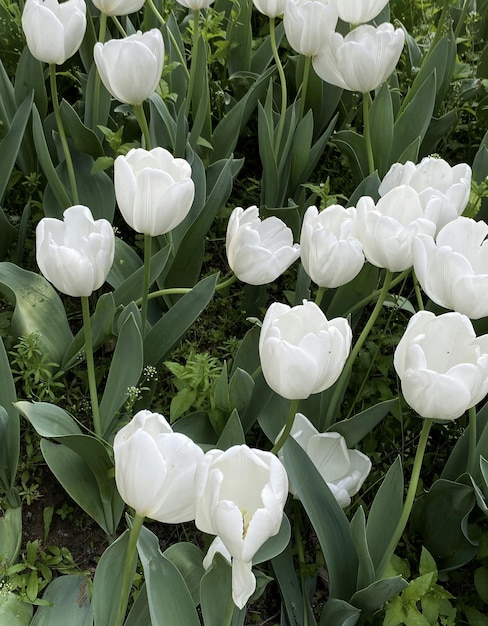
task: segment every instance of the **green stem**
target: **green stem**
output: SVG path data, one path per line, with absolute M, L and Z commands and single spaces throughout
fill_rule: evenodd
M 420 311 L 424 310 L 424 305 L 419 283 L 417 278 L 415 274 L 415 272 L 413 272 L 413 277 L 415 296 L 416 294 L 417 306 L 418 310 Z
M 373 291 L 370 295 L 364 298 L 358 302 L 345 313 L 344 317 L 347 317 L 352 314 L 356 311 L 362 308 L 367 305 L 378 297 L 381 292 L 381 288 Z M 390 289 L 397 285 L 407 278 L 410 272 L 410 268 L 400 274 L 394 279 L 390 282 Z
M 311 57 L 307 56 L 304 60 L 304 68 L 301 89 L 300 96 L 299 121 L 303 118 L 305 107 L 308 85 L 310 71 L 311 61 Z
M 319 286 L 319 287 L 316 294 L 315 300 L 315 304 L 319 307 L 321 303 L 325 292 L 325 288 Z
M 421 468 L 429 435 L 433 421 L 430 419 L 424 419 L 424 421 L 417 448 L 408 489 L 401 515 L 389 544 L 377 569 L 377 579 L 382 578 L 386 569 L 405 530 L 414 502 L 418 486 Z
M 392 278 L 392 272 L 386 270 L 383 286 L 380 292 L 378 299 L 369 319 L 350 353 L 343 370 L 337 382 L 328 410 L 326 417 L 325 430 L 332 425 L 337 405 L 347 383 L 354 362 L 358 354 L 375 323 L 381 311 L 391 286 Z
M 455 41 L 459 36 L 462 28 L 466 19 L 470 3 L 470 0 L 465 0 L 463 6 L 462 11 L 455 29 L 454 33 L 455 37 Z
M 196 74 L 198 52 L 199 36 L 199 9 L 193 9 L 193 33 L 192 52 L 187 96 L 185 106 L 186 115 L 188 116 L 190 111 Z
M 123 38 L 127 37 L 127 34 L 122 26 L 120 22 L 116 16 L 112 15 L 111 18 L 117 29 L 122 37 Z
M 51 89 L 51 95 L 58 132 L 65 157 L 72 194 L 72 198 L 74 205 L 79 204 L 79 199 L 75 174 L 71 155 L 61 115 L 60 111 L 57 88 L 56 77 L 56 64 L 49 64 L 50 85 Z
M 189 287 L 185 288 L 169 288 L 156 291 L 152 292 L 148 294 L 148 300 L 150 300 L 157 297 L 161 297 L 167 295 L 183 295 L 191 292 L 193 288 Z M 216 285 L 215 291 L 220 291 L 226 288 L 232 284 L 238 279 L 234 274 L 229 278 Z M 142 302 L 142 298 L 136 300 L 135 304 L 139 306 Z
M 186 66 L 186 62 L 180 49 L 177 43 L 171 30 L 167 26 L 166 31 L 171 42 L 172 43 L 178 57 L 181 67 L 185 74 L 187 80 L 189 80 L 190 75 Z M 146 3 L 150 8 L 159 22 L 160 22 L 161 26 L 166 26 L 166 22 L 158 10 L 153 0 L 146 0 Z
M 281 110 L 280 117 L 276 139 L 274 147 L 276 156 L 278 153 L 284 128 L 287 104 L 287 94 L 286 79 L 281 61 L 279 56 L 276 42 L 275 23 L 275 17 L 269 17 L 270 27 L 270 39 L 273 55 L 280 79 L 281 89 Z
M 136 513 L 133 520 L 130 532 L 124 567 L 123 579 L 120 596 L 119 608 L 116 620 L 114 626 L 122 626 L 124 622 L 131 588 L 133 580 L 133 572 L 134 566 L 137 556 L 137 542 L 145 517 Z
M 366 147 L 368 162 L 369 174 L 372 174 L 375 170 L 374 158 L 373 153 L 371 140 L 370 117 L 371 95 L 367 92 L 363 94 L 363 114 L 364 136 Z
M 93 351 L 93 345 L 91 327 L 91 321 L 89 307 L 89 300 L 87 296 L 81 296 L 82 311 L 84 331 L 86 355 L 87 370 L 90 396 L 91 400 L 94 431 L 98 437 L 102 437 L 102 432 L 100 420 L 96 380 L 95 371 Z
M 292 429 L 296 414 L 298 410 L 299 401 L 298 399 L 294 399 L 290 401 L 288 418 L 283 431 L 277 442 L 275 444 L 271 451 L 272 453 L 277 454 L 280 449 L 282 448 L 289 436 Z
M 144 263 L 143 286 L 141 310 L 142 322 L 142 335 L 144 338 L 146 329 L 147 319 L 148 297 L 149 291 L 150 271 L 152 247 L 152 237 L 148 234 L 144 234 Z
M 469 474 L 473 474 L 475 470 L 476 460 L 477 434 L 477 414 L 476 407 L 471 407 L 468 414 L 469 416 L 469 447 L 468 452 L 467 471 Z
M 142 103 L 138 105 L 133 105 L 133 111 L 142 133 L 146 150 L 151 150 L 151 141 L 149 131 L 149 129 L 144 111 L 144 107 Z

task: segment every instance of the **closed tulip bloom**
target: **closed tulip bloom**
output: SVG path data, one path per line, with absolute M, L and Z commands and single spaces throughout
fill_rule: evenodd
M 133 35 L 120 39 L 113 39 L 103 44 L 99 42 L 94 45 L 94 59 L 102 81 L 108 91 L 119 101 L 127 104 L 138 105 L 148 98 L 156 89 L 161 78 L 164 58 L 164 44 L 161 32 L 157 28 L 144 33 L 140 31 Z
M 343 508 L 349 506 L 352 496 L 358 493 L 371 470 L 372 465 L 370 459 L 358 450 L 348 449 L 344 437 L 336 432 L 330 432 L 320 433 L 310 421 L 302 413 L 296 413 L 291 433 L 291 435 L 305 451 L 328 486 L 338 503 Z M 289 491 L 294 497 L 298 497 L 295 487 L 289 482 Z M 282 459 L 282 449 L 277 454 Z
M 252 571 L 252 559 L 261 546 L 271 537 L 277 534 L 281 526 L 284 505 L 287 499 L 288 485 L 287 473 L 280 460 L 272 453 L 250 448 L 245 445 L 236 445 L 224 451 L 218 450 L 209 450 L 198 464 L 195 481 L 196 503 L 195 525 L 203 532 L 215 535 L 222 540 L 213 548 L 232 558 L 232 596 L 234 602 L 241 610 L 256 588 L 256 581 Z
M 306 56 L 313 56 L 317 54 L 323 45 L 325 31 L 334 31 L 338 19 L 336 2 L 332 0 L 288 0 L 286 6 L 283 20 L 286 37 L 291 47 L 297 52 Z
M 405 164 L 394 163 L 381 182 L 378 193 L 382 196 L 398 185 L 410 185 L 419 195 L 425 216 L 436 223 L 438 232 L 444 225 L 460 216 L 468 203 L 470 194 L 472 171 L 468 164 L 461 163 L 451 167 L 445 160 L 435 157 L 426 157 L 417 165 L 408 160 Z
M 226 237 L 226 252 L 229 265 L 239 280 L 248 284 L 259 285 L 270 283 L 280 276 L 300 255 L 300 249 L 298 244 L 293 244 L 293 235 L 291 230 L 279 219 L 273 216 L 260 221 L 259 210 L 255 205 L 245 210 L 240 207 L 234 209 L 229 219 Z
M 104 219 L 94 220 L 89 207 L 76 205 L 64 210 L 64 221 L 53 218 L 42 218 L 36 229 L 36 256 L 38 265 L 45 278 L 64 294 L 76 297 L 89 296 L 104 283 L 114 260 L 115 238 L 111 223 Z
M 94 5 L 102 12 L 111 16 L 118 16 L 127 15 L 139 11 L 144 4 L 145 0 L 92 0 Z
M 431 236 L 419 235 L 413 242 L 413 257 L 415 273 L 424 292 L 438 305 L 464 314 L 473 320 L 488 316 L 488 242 L 486 238 L 488 234 L 487 222 L 459 217 L 443 227 L 438 234 L 436 240 Z
M 314 302 L 304 301 L 302 305 L 291 307 L 281 303 L 274 303 L 269 307 L 262 324 L 259 341 L 259 351 L 263 375 L 270 388 L 283 397 L 289 399 L 304 399 L 315 393 L 320 393 L 334 384 L 341 373 L 350 350 L 352 338 L 352 332 L 346 318 L 336 318 L 329 321 L 319 307 Z
M 436 317 L 433 313 L 426 311 L 419 311 L 410 320 L 406 330 L 397 347 L 394 356 L 394 365 L 400 379 L 403 394 L 407 403 L 422 417 L 443 420 L 454 420 L 483 399 L 488 391 L 488 334 L 477 338 L 471 322 L 468 317 L 456 312 L 447 313 Z
M 376 17 L 381 12 L 388 2 L 388 0 L 337 0 L 337 5 L 339 16 L 342 20 L 351 24 L 362 24 L 368 22 Z
M 347 209 L 339 205 L 333 205 L 319 212 L 315 206 L 309 207 L 305 214 L 302 226 L 300 241 L 301 261 L 306 272 L 319 287 L 333 288 L 346 284 L 354 278 L 361 270 L 365 261 L 361 243 L 355 234 L 355 208 L 351 207 Z
M 212 4 L 213 4 L 214 0 L 176 0 L 179 4 L 189 9 L 194 10 L 198 10 L 202 9 L 207 8 Z
M 117 157 L 114 164 L 114 183 L 116 196 L 119 208 L 126 222 L 137 232 L 155 236 L 165 234 L 182 222 L 189 212 L 194 198 L 194 184 L 191 178 L 191 167 L 186 160 L 174 157 L 165 149 L 158 147 L 150 151 L 140 148 L 131 149 L 127 154 Z
M 257 8 L 259 12 L 271 18 L 275 18 L 284 13 L 286 8 L 287 0 L 253 0 L 253 5 Z
M 82 42 L 86 28 L 86 6 L 84 0 L 68 0 L 60 4 L 57 0 L 26 0 L 22 17 L 22 26 L 26 37 L 27 45 L 32 55 L 39 60 L 51 64 L 62 64 L 77 52 Z
M 195 501 L 194 480 L 197 463 L 203 458 L 203 451 L 186 435 L 174 432 L 163 416 L 143 409 L 135 415 L 132 420 L 117 433 L 114 440 L 115 480 L 122 499 L 140 515 L 165 523 L 178 523 L 190 521 L 195 518 Z
M 414 237 L 419 234 L 434 235 L 436 228 L 435 223 L 425 218 L 419 197 L 415 190 L 408 186 L 402 185 L 393 189 L 375 204 L 371 197 L 365 196 L 359 199 L 356 209 L 356 227 L 358 236 L 362 243 L 365 256 L 368 261 L 378 267 L 387 269 L 393 272 L 403 271 L 413 266 L 412 245 Z
M 329 83 L 347 90 L 364 93 L 372 91 L 384 83 L 394 70 L 400 57 L 404 43 L 404 32 L 400 29 L 395 30 L 391 24 L 385 23 L 376 28 L 370 25 L 362 25 L 352 30 L 344 37 L 336 32 L 325 34 L 323 47 L 313 59 L 313 67 L 320 78 Z

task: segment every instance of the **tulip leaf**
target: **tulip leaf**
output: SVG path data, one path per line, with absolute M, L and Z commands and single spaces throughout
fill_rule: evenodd
M 237 368 L 232 375 L 229 384 L 229 399 L 230 407 L 237 409 L 240 415 L 244 413 L 251 398 L 254 387 L 254 381 L 251 375 L 246 370 L 239 368 Z
M 375 579 L 375 571 L 372 559 L 370 553 L 366 533 L 366 521 L 363 507 L 361 505 L 357 510 L 350 524 L 350 534 L 358 557 L 359 563 L 357 578 L 357 588 L 361 589 L 370 585 Z
M 200 602 L 200 581 L 205 572 L 202 564 L 204 555 L 200 549 L 196 545 L 186 542 L 181 542 L 172 545 L 164 551 L 163 555 L 173 563 L 178 569 L 182 575 L 193 599 L 194 605 L 197 606 Z
M 352 173 L 357 185 L 365 178 L 369 170 L 367 156 L 365 141 L 363 136 L 351 130 L 341 130 L 336 133 L 331 141 L 336 145 L 341 152 L 348 158 Z
M 273 51 L 269 37 L 264 37 L 261 44 L 253 53 L 251 61 L 251 71 L 256 74 L 262 74 L 267 68 L 273 59 Z M 279 47 L 284 34 L 284 30 L 283 21 L 277 25 L 275 32 L 276 42 L 277 49 Z
M 278 199 L 280 195 L 279 182 L 280 181 L 277 160 L 278 156 L 275 152 L 274 139 L 274 121 L 272 111 L 268 114 L 267 109 L 258 101 L 258 137 L 259 153 L 262 165 L 263 172 L 262 181 L 262 194 L 261 203 L 271 207 L 279 205 Z
M 225 425 L 216 444 L 216 448 L 222 450 L 226 450 L 234 445 L 245 444 L 245 438 L 238 412 L 235 408 L 232 412 Z
M 183 296 L 151 329 L 144 338 L 144 364 L 156 366 L 161 360 L 165 358 L 187 330 L 199 316 L 209 302 L 214 292 L 218 274 L 214 274 L 201 280 L 191 291 Z
M 13 263 L 3 262 L 0 265 L 0 290 L 9 301 L 15 303 L 15 308 L 12 318 L 11 325 L 12 333 L 18 337 L 27 336 L 34 332 L 38 334 L 39 343 L 48 362 L 61 363 L 65 352 L 73 338 L 67 319 L 64 307 L 54 288 L 40 275 L 23 269 Z
M 32 605 L 20 600 L 19 596 L 10 591 L 6 591 L 0 595 L 0 623 L 4 626 L 30 626 L 33 610 Z
M 98 125 L 106 126 L 111 106 L 111 96 L 103 84 L 99 79 L 96 65 L 93 63 L 88 74 L 88 79 L 86 85 L 84 117 L 84 126 L 96 132 Z M 96 88 L 98 91 L 98 100 L 95 104 L 95 99 L 94 95 Z M 98 104 L 98 110 L 95 111 L 96 104 Z M 98 83 L 97 87 L 95 87 L 96 80 Z M 98 130 L 100 134 L 102 133 Z
M 350 418 L 335 423 L 327 429 L 329 431 L 338 432 L 345 438 L 348 448 L 354 448 L 365 436 L 369 434 L 376 425 L 383 420 L 393 406 L 398 403 L 398 398 L 394 398 L 379 403 Z
M 60 105 L 60 112 L 67 136 L 71 137 L 76 148 L 80 152 L 91 156 L 95 159 L 104 156 L 104 152 L 101 144 L 96 134 L 83 123 L 76 112 L 67 101 L 63 99 Z
M 129 613 L 128 617 L 124 623 L 124 626 L 148 626 L 151 622 L 146 588 L 146 584 L 143 583 Z
M 102 432 L 104 437 L 108 438 L 115 427 L 114 418 L 116 414 L 128 397 L 130 388 L 136 386 L 140 378 L 143 367 L 143 347 L 141 333 L 132 312 L 124 322 L 121 328 L 113 356 L 105 388 L 100 405 L 100 413 Z
M 162 554 L 159 547 L 159 540 L 153 533 L 143 526 L 137 544 L 140 559 L 143 566 L 152 626 L 200 626 L 200 622 L 189 590 L 182 575 L 176 565 Z M 106 620 L 105 624 L 114 623 Z
M 355 593 L 351 599 L 352 604 L 362 609 L 365 614 L 372 614 L 382 607 L 385 603 L 393 597 L 401 593 L 409 584 L 400 576 L 385 578 L 371 583 L 368 587 L 361 589 Z
M 201 444 L 205 444 L 211 447 L 216 447 L 216 443 L 217 437 L 215 431 L 212 426 L 207 413 L 198 411 L 186 415 L 178 419 L 172 426 L 174 431 L 182 433 L 188 436 L 196 443 Z
M 16 399 L 16 391 L 7 354 L 2 340 L 0 338 L 0 483 L 7 493 L 14 485 L 16 475 L 19 456 L 20 442 L 20 430 L 18 413 L 14 406 Z
M 345 601 L 335 598 L 329 598 L 324 606 L 321 615 L 320 626 L 328 626 L 332 624 L 335 626 L 353 626 L 358 623 L 361 614 L 361 610 Z
M 34 100 L 42 118 L 47 115 L 48 103 L 43 64 L 32 55 L 27 45 L 23 51 L 17 65 L 15 76 L 15 100 L 18 106 L 34 92 Z
M 14 508 L 6 508 L 0 520 L 0 553 L 2 560 L 2 564 L 7 568 L 16 563 L 22 544 L 22 507 L 18 506 Z
M 358 561 L 356 553 L 349 531 L 349 523 L 344 513 L 335 498 L 306 453 L 294 439 L 290 437 L 284 445 L 284 462 L 290 478 L 314 528 L 323 552 L 329 576 L 329 597 L 345 600 L 350 598 L 356 590 L 356 577 L 358 569 Z
M 284 513 L 283 516 L 279 531 L 276 535 L 269 537 L 266 541 L 256 553 L 252 559 L 253 565 L 262 563 L 270 560 L 279 555 L 286 547 L 289 543 L 291 535 L 291 530 L 290 523 L 286 515 Z
M 49 602 L 50 606 L 42 606 L 38 608 L 30 626 L 73 626 L 92 626 L 93 620 L 89 596 L 88 579 L 80 574 L 60 576 L 52 581 L 45 590 L 43 594 L 43 601 Z
M 196 56 L 194 57 L 196 61 L 195 74 L 196 79 L 193 86 L 193 90 L 191 100 L 191 109 L 193 116 L 193 122 L 188 140 L 194 150 L 199 143 L 200 137 L 210 142 L 211 136 L 211 129 L 210 106 L 208 77 L 207 62 L 207 47 L 202 34 L 197 41 L 197 49 L 193 51 Z
M 371 107 L 370 115 L 371 141 L 374 158 L 374 162 L 381 178 L 385 175 L 391 164 L 389 156 L 393 140 L 393 128 L 394 124 L 393 109 L 393 105 L 389 86 L 386 81 L 375 98 Z
M 230 623 L 231 626 L 236 626 L 244 620 L 238 619 L 244 616 L 246 612 L 244 608 L 241 612 L 234 604 L 232 598 L 231 568 L 228 562 L 220 553 L 215 553 L 211 566 L 202 577 L 200 594 L 201 596 L 201 608 L 205 626 L 219 626 Z M 229 616 L 232 611 L 232 621 L 229 623 Z
M 36 402 L 20 401 L 15 403 L 15 407 L 32 425 L 38 434 L 42 437 L 52 438 L 60 436 L 82 434 L 82 431 L 72 416 L 59 406 L 44 402 Z
M 127 528 L 103 553 L 97 565 L 93 582 L 92 605 L 94 620 L 94 626 L 106 626 L 110 624 L 115 624 L 121 600 L 121 593 L 126 559 L 130 532 Z M 134 561 L 131 572 L 133 578 L 135 574 L 137 558 Z
M 106 279 L 107 283 L 116 290 L 119 287 L 142 266 L 142 262 L 140 258 L 133 248 L 133 247 L 126 243 L 121 239 L 117 237 L 115 239 L 115 244 L 114 261 Z

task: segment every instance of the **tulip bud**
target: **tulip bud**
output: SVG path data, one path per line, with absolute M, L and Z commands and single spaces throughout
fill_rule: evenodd
M 336 432 L 330 432 L 320 433 L 303 414 L 297 412 L 290 434 L 305 451 L 328 486 L 341 508 L 349 506 L 351 499 L 360 489 L 371 470 L 372 465 L 370 459 L 364 454 L 356 450 L 348 449 L 344 437 Z M 295 488 L 290 481 L 289 490 L 294 497 L 298 497 Z M 277 455 L 282 458 L 283 453 L 281 449 Z M 277 441 L 281 434 L 277 436 Z
M 203 532 L 216 535 L 220 538 L 213 550 L 222 552 L 226 558 L 232 556 L 232 596 L 234 602 L 241 610 L 255 589 L 256 581 L 252 571 L 252 559 L 256 553 L 266 540 L 279 532 L 288 491 L 288 482 L 286 470 L 279 459 L 273 453 L 250 448 L 245 445 L 235 445 L 225 451 L 217 450 L 209 450 L 198 464 L 195 477 L 196 505 L 195 525 Z
M 404 164 L 394 163 L 381 182 L 379 189 L 380 196 L 384 196 L 392 189 L 400 185 L 407 185 L 411 187 L 418 193 L 423 209 L 425 217 L 436 223 L 437 233 L 445 224 L 461 215 L 469 201 L 472 171 L 468 164 L 462 163 L 451 167 L 445 160 L 433 156 L 423 158 L 420 164 L 416 165 L 409 160 Z
M 391 24 L 385 23 L 376 28 L 370 25 L 362 25 L 352 30 L 344 37 L 336 32 L 325 34 L 322 49 L 313 59 L 313 67 L 320 78 L 329 83 L 347 90 L 367 93 L 379 87 L 390 75 L 394 70 L 400 57 L 404 43 L 404 32 L 400 29 L 395 30 Z
M 334 31 L 338 18 L 335 0 L 287 0 L 283 21 L 286 37 L 291 47 L 297 52 L 306 56 L 315 56 L 323 46 L 324 33 Z
M 96 7 L 104 14 L 112 16 L 118 16 L 127 15 L 139 11 L 144 4 L 145 0 L 92 0 L 95 7 Z
M 26 37 L 27 45 L 32 55 L 39 60 L 51 64 L 62 64 L 77 52 L 82 42 L 86 28 L 86 6 L 84 0 L 68 0 L 60 4 L 57 0 L 26 0 L 22 17 L 22 26 Z
M 388 2 L 388 0 L 338 0 L 337 5 L 339 16 L 342 20 L 351 24 L 363 24 L 373 19 L 381 12 Z
M 140 515 L 165 523 L 179 523 L 193 520 L 195 516 L 195 501 L 194 480 L 197 463 L 203 458 L 203 451 L 186 435 L 174 432 L 163 416 L 143 409 L 135 415 L 132 420 L 117 433 L 114 440 L 115 478 L 118 490 L 123 500 Z
M 273 303 L 269 308 L 264 318 L 259 340 L 259 351 L 263 375 L 269 387 L 286 399 L 304 399 L 313 394 L 321 392 L 333 385 L 341 373 L 350 350 L 352 338 L 352 331 L 346 319 L 338 318 L 328 321 L 321 309 L 312 302 L 304 301 L 302 305 L 292 307 L 279 303 Z
M 259 217 L 259 210 L 255 205 L 245 210 L 239 207 L 235 208 L 229 219 L 226 237 L 226 251 L 229 265 L 239 280 L 248 284 L 259 285 L 270 283 L 280 276 L 300 255 L 299 244 L 293 244 L 293 235 L 291 230 L 279 219 L 273 216 L 261 221 Z
M 155 236 L 165 234 L 182 222 L 190 210 L 194 197 L 194 184 L 191 178 L 191 167 L 186 160 L 174 157 L 165 149 L 158 147 L 150 151 L 140 148 L 131 149 L 126 155 L 117 157 L 114 164 L 114 183 L 116 196 L 119 208 L 126 222 L 137 232 Z
M 161 78 L 164 58 L 164 44 L 161 32 L 156 28 L 142 34 L 140 30 L 136 34 L 120 39 L 113 39 L 103 44 L 99 42 L 94 45 L 94 59 L 102 81 L 108 91 L 119 101 L 127 104 L 138 105 L 148 98 L 156 89 Z
M 463 217 L 459 217 L 444 226 L 439 232 L 434 242 L 433 236 L 419 235 L 413 240 L 413 258 L 415 274 L 424 292 L 438 305 L 464 314 L 473 320 L 488 316 L 488 244 L 486 238 L 488 234 L 488 225 L 483 221 L 477 221 Z
M 303 221 L 300 240 L 301 260 L 305 271 L 318 286 L 328 288 L 334 288 L 345 284 L 352 280 L 361 270 L 365 261 L 361 243 L 355 234 L 355 210 L 353 206 L 347 209 L 339 205 L 332 205 L 319 213 L 316 207 L 312 206 L 307 209 Z
M 410 320 L 406 330 L 397 346 L 394 356 L 394 367 L 401 381 L 402 392 L 407 403 L 422 417 L 443 420 L 454 420 L 483 399 L 488 391 L 488 334 L 477 338 L 470 320 L 466 316 L 456 312 L 436 316 L 429 311 L 419 311 Z
M 36 230 L 36 252 L 37 262 L 42 273 L 60 292 L 72 296 L 89 296 L 104 283 L 114 260 L 115 238 L 111 223 L 104 219 L 94 220 L 91 211 L 86 206 L 76 205 L 64 210 L 64 221 L 53 218 L 43 218 L 39 223 Z

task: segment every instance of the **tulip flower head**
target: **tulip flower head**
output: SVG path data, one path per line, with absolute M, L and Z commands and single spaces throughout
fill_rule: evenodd
M 337 5 L 339 16 L 342 20 L 351 24 L 363 24 L 372 20 L 379 14 L 388 3 L 388 0 L 337 0 Z
M 286 37 L 291 47 L 297 52 L 306 56 L 315 56 L 323 46 L 324 32 L 334 32 L 338 19 L 336 2 L 332 0 L 287 0 L 283 21 Z
M 259 351 L 263 375 L 270 388 L 283 397 L 289 399 L 304 399 L 315 393 L 320 393 L 334 384 L 341 373 L 350 350 L 352 338 L 352 332 L 346 318 L 336 318 L 328 321 L 321 309 L 314 302 L 304 301 L 302 305 L 291 307 L 281 303 L 274 303 L 269 307 L 262 324 L 259 341 Z
M 446 224 L 461 215 L 469 201 L 472 172 L 470 166 L 464 163 L 458 164 L 452 167 L 444 160 L 436 157 L 426 157 L 417 165 L 408 160 L 405 164 L 394 163 L 381 182 L 379 189 L 380 196 L 384 196 L 392 189 L 400 185 L 407 185 L 413 188 L 419 195 L 425 217 L 436 223 L 437 232 Z
M 359 238 L 363 245 L 364 254 L 369 262 L 378 267 L 387 269 L 393 272 L 406 270 L 413 265 L 412 250 L 412 243 L 415 236 L 419 234 L 434 235 L 436 228 L 435 223 L 426 218 L 417 192 L 406 184 L 392 189 L 389 193 L 380 199 L 376 205 L 371 197 L 363 196 L 358 200 L 356 210 L 356 227 Z
M 313 59 L 313 67 L 320 78 L 329 83 L 347 90 L 365 93 L 372 91 L 384 83 L 394 70 L 400 57 L 404 43 L 404 32 L 400 29 L 395 30 L 391 24 L 385 23 L 375 28 L 370 25 L 362 25 L 352 30 L 344 37 L 338 32 L 324 33 L 324 44 L 319 52 Z
M 114 440 L 115 478 L 118 490 L 123 500 L 140 515 L 162 522 L 174 524 L 193 520 L 195 516 L 195 503 L 194 480 L 197 463 L 203 458 L 203 451 L 186 435 L 174 432 L 164 416 L 143 409 L 135 415 L 132 420 L 117 433 Z
M 333 205 L 319 212 L 315 206 L 308 207 L 303 220 L 300 241 L 301 261 L 306 272 L 318 286 L 328 288 L 334 288 L 345 284 L 352 280 L 361 270 L 365 261 L 361 243 L 355 233 L 355 208 L 351 207 L 347 209 L 339 205 Z
M 26 0 L 22 17 L 22 25 L 29 50 L 34 57 L 43 62 L 60 65 L 76 53 L 81 45 L 86 29 L 86 5 L 84 0 L 71 0 L 61 3 L 56 0 Z
M 394 367 L 401 381 L 402 392 L 407 403 L 422 417 L 443 420 L 454 420 L 483 399 L 488 391 L 488 334 L 477 338 L 471 322 L 466 316 L 456 312 L 447 313 L 436 317 L 433 313 L 426 311 L 419 311 L 410 320 L 405 332 L 397 346 L 394 356 Z
M 108 91 L 120 102 L 133 105 L 139 105 L 155 91 L 161 78 L 164 58 L 164 44 L 161 31 L 157 29 L 153 29 L 144 33 L 140 31 L 133 35 L 120 39 L 113 39 L 103 44 L 99 42 L 94 45 L 94 59 L 102 81 Z
M 330 432 L 320 433 L 310 421 L 302 413 L 296 413 L 291 433 L 291 435 L 305 451 L 328 486 L 341 508 L 347 507 L 351 502 L 351 497 L 357 494 L 371 470 L 372 465 L 370 459 L 358 450 L 348 449 L 344 437 L 336 432 Z M 299 498 L 295 488 L 290 481 L 289 490 L 294 497 Z M 281 459 L 283 454 L 281 449 L 277 454 Z
M 240 207 L 234 209 L 229 219 L 226 237 L 226 252 L 229 265 L 240 281 L 254 285 L 260 285 L 270 283 L 280 276 L 300 255 L 300 249 L 298 244 L 293 244 L 293 234 L 283 221 L 273 216 L 260 221 L 259 210 L 255 205 L 245 210 Z
M 196 502 L 195 525 L 204 532 L 215 535 L 221 540 L 214 548 L 223 553 L 226 558 L 232 557 L 232 596 L 234 602 L 241 610 L 256 588 L 256 580 L 252 572 L 252 559 L 261 546 L 270 538 L 279 532 L 288 491 L 288 482 L 286 470 L 279 459 L 273 453 L 250 448 L 245 445 L 235 445 L 225 451 L 217 450 L 209 450 L 198 464 L 195 480 Z
M 114 260 L 115 238 L 111 223 L 104 219 L 94 220 L 89 207 L 76 205 L 64 210 L 64 221 L 53 218 L 43 218 L 39 223 L 36 230 L 36 256 L 38 265 L 45 278 L 64 294 L 77 297 L 89 296 L 104 283 Z
M 127 15 L 139 11 L 144 4 L 145 0 L 92 0 L 95 7 L 99 9 L 104 14 L 112 16 L 118 16 Z
M 131 149 L 127 154 L 118 156 L 114 164 L 114 184 L 118 206 L 126 222 L 137 232 L 155 236 L 165 234 L 182 222 L 189 212 L 193 202 L 195 192 L 193 180 L 191 178 L 191 166 L 185 159 L 175 158 L 165 149 L 158 147 L 150 151 L 140 148 Z
M 435 240 L 433 236 L 419 235 L 413 240 L 413 258 L 415 273 L 424 292 L 438 305 L 464 314 L 473 320 L 488 316 L 488 242 L 486 238 L 488 234 L 488 223 L 462 217 L 458 217 L 444 226 L 439 232 Z
M 208 8 L 212 3 L 213 5 L 214 0 L 176 0 L 179 4 L 189 9 L 194 10 L 198 10 Z
M 271 18 L 275 18 L 283 14 L 285 11 L 287 0 L 253 0 L 253 5 L 257 8 L 259 12 Z

